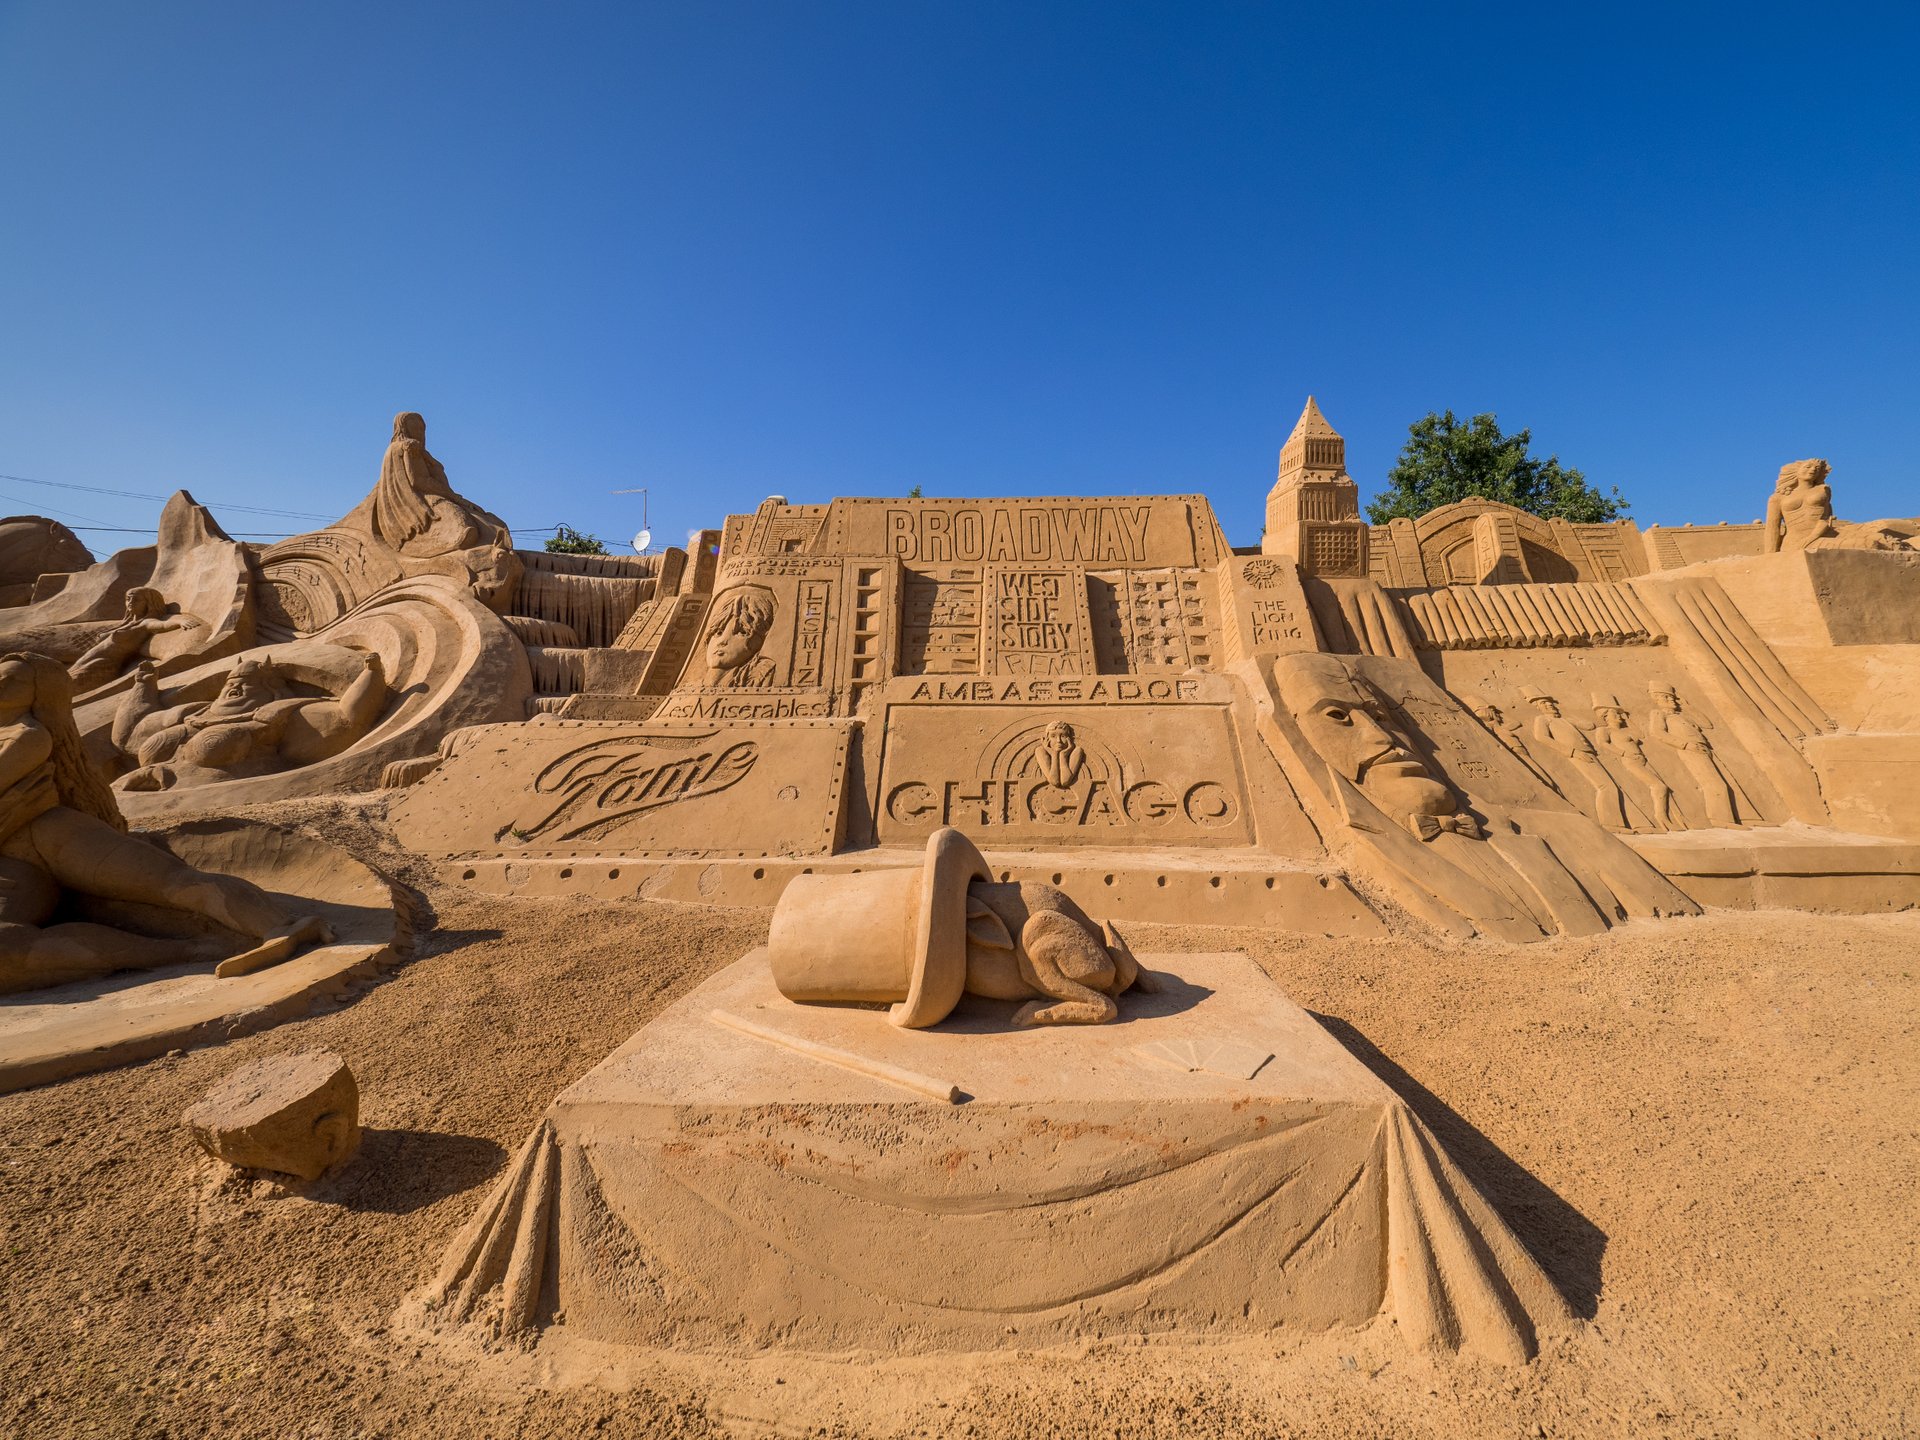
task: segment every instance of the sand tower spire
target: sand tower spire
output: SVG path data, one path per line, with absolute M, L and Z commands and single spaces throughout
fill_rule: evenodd
M 1344 439 L 1326 419 L 1311 394 L 1280 452 L 1277 478 L 1267 500 L 1262 552 L 1292 554 L 1307 573 L 1333 577 L 1364 577 L 1368 572 L 1368 525 L 1359 519 L 1357 485 L 1346 472 Z

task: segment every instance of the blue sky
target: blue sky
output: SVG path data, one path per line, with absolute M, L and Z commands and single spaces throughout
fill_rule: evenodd
M 1641 523 L 1755 519 L 1781 462 L 1827 456 L 1843 516 L 1920 513 L 1913 429 L 1920 369 L 1920 14 L 1915 7 L 1346 6 L 986 3 L 238 4 L 0 0 L 0 473 L 158 495 L 189 486 L 237 533 L 309 528 L 221 503 L 339 516 L 373 484 L 394 410 L 419 409 L 455 484 L 537 542 L 563 520 L 617 540 L 637 528 L 644 484 L 656 533 L 673 539 L 776 492 L 801 501 L 848 494 L 1208 493 L 1236 543 L 1253 543 L 1278 448 L 1309 391 L 1343 433 L 1363 494 L 1379 486 L 1412 421 L 1430 409 L 1489 412 L 1630 499 Z M 0 481 L 0 508 L 150 528 L 158 503 Z M 136 538 L 82 532 L 98 552 Z

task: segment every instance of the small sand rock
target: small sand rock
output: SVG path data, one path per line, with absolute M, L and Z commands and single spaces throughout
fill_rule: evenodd
M 351 1155 L 359 1140 L 357 1083 L 343 1058 L 329 1050 L 264 1058 L 240 1067 L 188 1109 L 182 1118 L 206 1153 L 235 1166 L 275 1171 L 313 1180 Z

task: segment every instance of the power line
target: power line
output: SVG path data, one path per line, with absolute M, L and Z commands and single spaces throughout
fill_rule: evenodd
M 0 474 L 0 480 L 34 484 L 67 490 L 152 501 L 164 503 L 171 497 L 63 482 L 52 481 L 16 475 Z M 222 509 L 280 517 L 329 521 L 335 517 L 312 513 L 257 507 L 223 501 L 199 501 L 201 504 Z

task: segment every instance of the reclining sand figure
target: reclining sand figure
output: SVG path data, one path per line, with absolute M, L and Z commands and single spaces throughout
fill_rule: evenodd
M 369 732 L 391 698 L 378 653 L 359 651 L 363 670 L 340 695 L 315 697 L 292 694 L 271 660 L 243 660 L 235 667 L 215 700 L 162 707 L 153 666 L 143 663 L 135 673 L 135 684 L 119 707 L 112 725 L 113 743 L 139 767 L 116 781 L 117 787 L 132 791 L 155 791 L 269 773 L 314 763 L 342 752 Z
M 285 958 L 307 945 L 332 941 L 330 928 L 316 915 L 289 919 L 265 892 L 244 879 L 196 869 L 156 846 L 128 834 L 111 792 L 86 759 L 72 717 L 70 680 L 57 662 L 35 654 L 0 656 L 0 993 L 11 993 L 132 969 L 143 969 L 227 956 L 215 972 L 223 976 L 245 974 Z M 231 939 L 150 937 L 103 924 L 69 921 L 50 925 L 65 892 L 185 911 L 247 938 L 250 944 L 236 954 Z
M 178 608 L 170 605 L 160 591 L 147 586 L 135 586 L 126 591 L 124 619 L 77 659 L 68 672 L 79 696 L 119 678 L 134 661 L 147 659 L 152 641 L 159 634 L 204 627 L 203 623 L 191 615 L 169 615 L 169 611 Z
M 1832 467 L 1825 459 L 1809 459 L 1789 463 L 1780 469 L 1766 512 L 1762 541 L 1765 553 L 1803 551 L 1819 549 L 1864 549 L 1912 551 L 1916 548 L 1913 537 L 1892 521 L 1846 522 L 1835 519 L 1831 487 L 1827 482 Z M 1905 530 L 1911 530 L 1912 522 L 1905 522 Z

